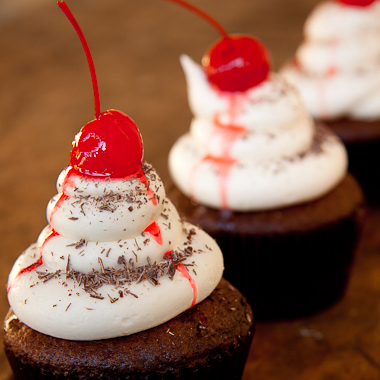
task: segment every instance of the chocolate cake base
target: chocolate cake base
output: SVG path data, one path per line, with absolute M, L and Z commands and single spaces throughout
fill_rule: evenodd
M 321 199 L 301 205 L 270 211 L 241 213 L 224 210 L 216 210 L 200 205 L 195 205 L 176 188 L 169 189 L 168 193 L 181 215 L 191 223 L 199 225 L 214 238 L 220 246 L 224 255 L 225 269 L 224 276 L 238 287 L 244 293 L 252 307 L 257 319 L 266 320 L 290 319 L 315 313 L 331 305 L 343 296 L 349 276 L 355 247 L 358 240 L 365 213 L 363 195 L 359 185 L 351 175 L 347 175 L 335 189 Z
M 93 379 L 125 380 L 192 379 L 241 379 L 254 332 L 254 321 L 251 308 L 239 291 L 223 278 L 219 285 L 207 299 L 168 322 L 155 328 L 125 337 L 94 341 L 76 341 L 64 340 L 45 335 L 30 328 L 18 320 L 10 309 L 5 320 L 4 345 L 6 354 L 16 379 L 30 380 Z M 107 329 L 107 321 L 103 322 Z
M 380 120 L 370 121 L 365 121 L 345 119 L 336 119 L 338 120 L 324 121 L 342 140 L 346 146 L 349 157 L 349 171 L 355 176 L 362 186 L 368 202 L 373 205 L 380 205 L 380 178 L 374 170 L 376 163 L 380 162 Z

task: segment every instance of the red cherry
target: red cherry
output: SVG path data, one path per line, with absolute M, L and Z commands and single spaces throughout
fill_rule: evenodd
M 250 88 L 259 84 L 267 78 L 270 67 L 270 60 L 268 51 L 259 41 L 252 37 L 241 35 L 234 35 L 221 38 L 212 46 L 202 59 L 202 64 L 209 81 L 222 91 L 245 91 Z
M 205 12 L 191 4 L 183 0 L 166 0 L 177 4 L 193 12 L 204 19 L 209 23 L 221 34 L 222 38 L 214 44 L 208 52 L 204 56 L 202 60 L 202 64 L 208 79 L 211 83 L 221 90 L 233 92 L 237 91 L 241 92 L 259 84 L 267 78 L 270 66 L 270 60 L 268 51 L 259 41 L 249 36 L 238 35 L 230 36 L 218 22 Z
M 132 175 L 142 169 L 143 147 L 142 138 L 139 130 L 136 124 L 128 115 L 116 110 L 110 110 L 100 113 L 100 107 L 99 94 L 95 69 L 90 50 L 84 35 L 78 23 L 67 5 L 64 1 L 59 1 L 58 5 L 65 14 L 74 27 L 80 39 L 86 54 L 90 70 L 93 86 L 95 109 L 95 119 L 86 124 L 76 136 L 73 145 L 70 155 L 70 164 L 74 170 L 84 175 L 120 178 Z
M 359 6 L 363 7 L 368 6 L 375 2 L 377 0 L 336 0 L 339 2 L 348 5 L 355 6 Z
M 82 174 L 93 176 L 107 176 L 115 178 L 120 178 L 128 176 L 142 169 L 143 147 L 142 137 L 136 124 L 128 115 L 116 110 L 109 110 L 100 114 L 100 117 L 91 121 L 82 127 L 81 131 L 76 135 L 70 155 L 70 164 L 74 169 Z

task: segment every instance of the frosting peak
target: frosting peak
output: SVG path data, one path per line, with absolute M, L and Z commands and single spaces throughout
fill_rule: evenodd
M 52 198 L 47 207 L 47 218 L 49 223 L 37 239 L 18 259 L 11 270 L 8 281 L 8 300 L 14 312 L 20 320 L 32 328 L 43 333 L 64 339 L 85 340 L 102 339 L 132 334 L 158 325 L 167 321 L 208 296 L 220 281 L 223 270 L 223 259 L 219 248 L 211 237 L 195 226 L 182 222 L 173 204 L 167 199 L 161 179 L 150 164 L 144 163 L 141 171 L 127 177 L 119 179 L 82 176 L 68 168 L 61 173 L 57 182 L 58 194 Z

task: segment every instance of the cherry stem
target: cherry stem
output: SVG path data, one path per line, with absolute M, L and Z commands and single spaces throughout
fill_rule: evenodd
M 204 19 L 208 22 L 220 33 L 222 37 L 228 37 L 228 34 L 222 25 L 205 12 L 193 5 L 186 2 L 187 1 L 181 0 L 165 0 L 175 3 L 184 7 L 188 9 Z
M 75 29 L 80 39 L 85 52 L 90 70 L 93 88 L 94 95 L 95 111 L 95 119 L 98 119 L 100 116 L 100 103 L 98 86 L 95 69 L 93 61 L 89 47 L 84 35 L 78 23 L 69 8 L 67 4 L 63 1 L 58 1 L 58 5 L 64 13 L 71 23 Z

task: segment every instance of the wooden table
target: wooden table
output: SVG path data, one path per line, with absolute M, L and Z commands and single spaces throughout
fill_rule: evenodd
M 93 118 L 94 110 L 90 77 L 85 57 L 76 34 L 53 0 L 0 0 L 0 166 L 2 179 L 0 183 L 0 231 L 2 243 L 0 273 L 0 318 L 4 316 L 8 308 L 5 289 L 8 273 L 15 259 L 37 236 L 46 223 L 45 208 L 50 197 L 55 194 L 55 182 L 58 174 L 68 163 L 71 141 L 82 125 Z M 188 107 L 184 76 L 179 65 L 178 55 L 186 53 L 198 60 L 218 36 L 214 29 L 192 14 L 172 4 L 159 0 L 66 0 L 85 33 L 93 55 L 98 76 L 102 110 L 114 108 L 124 111 L 136 120 L 144 137 L 146 159 L 154 163 L 165 181 L 169 180 L 166 164 L 168 152 L 175 139 L 188 130 L 191 115 Z M 380 222 L 380 210 L 371 210 L 358 252 L 347 294 L 343 300 L 329 310 L 312 317 L 289 322 L 259 323 L 243 380 L 380 379 L 380 233 L 377 227 Z M 274 71 L 291 56 L 302 37 L 302 22 L 318 0 L 193 0 L 194 4 L 201 6 L 220 21 L 228 31 L 253 34 L 263 40 L 272 52 Z M 12 378 L 3 352 L 0 354 L 0 380 Z

